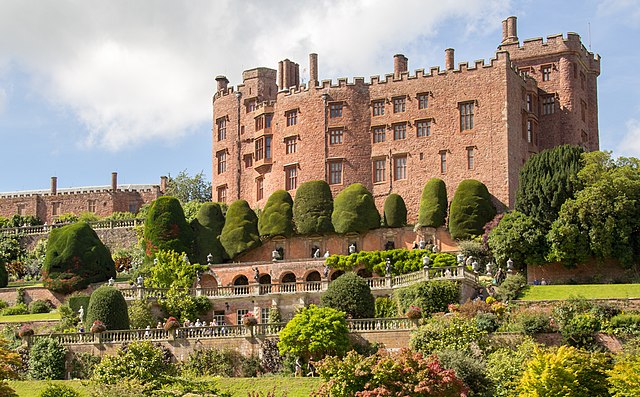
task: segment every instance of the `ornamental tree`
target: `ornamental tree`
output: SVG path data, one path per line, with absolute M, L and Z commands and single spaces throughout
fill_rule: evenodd
M 208 202 L 201 205 L 196 218 L 191 223 L 195 236 L 194 245 L 195 261 L 203 265 L 207 263 L 207 258 L 210 253 L 212 256 L 212 263 L 222 263 L 226 257 L 226 253 L 219 239 L 225 222 L 221 207 L 219 203 Z
M 325 181 L 309 181 L 303 183 L 297 188 L 293 208 L 293 217 L 296 228 L 299 234 L 329 233 L 334 231 L 332 220 L 332 216 L 334 203 L 330 187 Z
M 370 288 L 366 280 L 351 271 L 338 277 L 337 279 L 330 283 L 328 288 L 321 298 L 321 306 L 328 307 L 344 312 L 350 318 L 358 319 L 359 318 L 373 318 L 375 315 L 375 301 Z
M 147 260 L 151 261 L 158 250 L 172 250 L 178 252 L 184 252 L 191 256 L 192 252 L 193 238 L 193 231 L 185 219 L 184 212 L 177 198 L 166 196 L 162 196 L 152 202 L 147 214 L 144 226 L 144 241 Z
M 278 348 L 281 355 L 288 355 L 301 357 L 306 361 L 310 359 L 318 360 L 328 355 L 344 356 L 349 347 L 348 330 L 344 313 L 328 307 L 319 307 L 311 305 L 298 312 L 279 334 Z
M 332 216 L 332 222 L 337 233 L 344 233 L 355 232 L 362 233 L 380 226 L 380 217 L 371 194 L 363 184 L 355 183 L 342 190 L 335 198 Z
M 42 276 L 44 287 L 55 292 L 68 293 L 86 288 L 90 283 L 102 282 L 116 276 L 115 264 L 108 249 L 101 241 L 93 229 L 86 223 L 80 222 L 51 230 L 42 269 Z
M 150 266 L 147 272 L 147 278 L 143 280 L 146 288 L 161 288 L 165 289 L 173 286 L 179 288 L 192 288 L 198 271 L 203 272 L 208 270 L 207 266 L 196 263 L 192 263 L 185 258 L 184 254 L 178 253 L 174 251 L 164 251 L 162 250 L 157 252 L 153 265 Z
M 510 257 L 519 266 L 544 263 L 547 249 L 546 234 L 542 227 L 532 218 L 518 211 L 514 211 L 507 214 L 502 218 L 497 226 L 490 231 L 488 238 L 487 243 L 497 263 L 504 265 Z
M 258 221 L 256 214 L 245 200 L 237 200 L 232 203 L 227 210 L 225 223 L 220 236 L 220 241 L 230 259 L 232 259 L 243 252 L 261 245 L 261 241 L 258 233 L 258 229 L 257 225 Z
M 127 304 L 123 295 L 118 289 L 106 285 L 100 287 L 94 291 L 91 295 L 85 319 L 85 324 L 89 327 L 97 320 L 102 322 L 106 326 L 107 330 L 122 330 L 129 329 L 129 320 Z
M 449 230 L 453 238 L 458 240 L 469 239 L 475 236 L 482 234 L 484 225 L 492 219 L 495 215 L 496 211 L 487 188 L 482 182 L 473 179 L 469 179 L 461 182 L 458 186 L 451 204 L 449 219 Z
M 288 192 L 284 190 L 275 190 L 268 199 L 264 208 L 259 218 L 258 225 L 258 229 L 261 236 L 277 236 L 279 235 L 287 237 L 293 233 L 294 226 L 293 221 L 293 200 Z
M 384 226 L 393 228 L 406 226 L 407 222 L 407 209 L 404 200 L 399 194 L 391 193 L 385 200 L 384 204 L 383 223 Z
M 7 379 L 14 379 L 18 377 L 16 369 L 20 367 L 22 363 L 20 355 L 11 350 L 7 345 L 7 341 L 3 339 L 0 339 L 0 395 L 10 397 L 18 397 L 14 390 L 7 384 Z
M 436 228 L 444 225 L 447 213 L 448 201 L 445 182 L 438 178 L 431 178 L 425 185 L 423 189 L 420 202 L 418 222 L 422 227 L 432 227 Z
M 29 378 L 39 380 L 60 380 L 64 379 L 65 373 L 65 357 L 67 350 L 58 340 L 50 337 L 37 338 L 29 352 L 29 357 L 28 370 Z
M 192 177 L 185 170 L 181 171 L 174 177 L 169 176 L 167 179 L 167 186 L 166 195 L 169 196 L 175 197 L 183 203 L 194 202 L 192 201 L 203 203 L 209 201 L 212 196 L 212 188 L 210 180 L 208 180 L 202 171 Z

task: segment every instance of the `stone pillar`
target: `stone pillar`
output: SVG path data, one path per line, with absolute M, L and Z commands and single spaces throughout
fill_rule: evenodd
M 167 189 L 168 177 L 166 176 L 161 176 L 160 179 L 160 191 L 163 193 L 165 193 Z
M 229 81 L 228 80 L 225 76 L 221 75 L 220 75 L 215 78 L 215 79 L 217 83 L 217 91 L 223 91 L 227 89 Z
M 117 178 L 117 172 L 112 172 L 111 181 L 111 189 L 113 192 L 117 191 L 117 185 L 118 187 Z
M 394 75 L 396 78 L 400 76 L 401 73 L 409 71 L 408 70 L 408 58 L 407 58 L 402 54 L 395 54 L 394 57 Z
M 309 86 L 316 86 L 318 82 L 318 55 L 315 53 L 311 53 L 309 56 L 309 73 L 310 77 L 309 82 Z
M 452 48 L 447 48 L 445 51 L 445 66 L 446 70 L 453 70 L 455 66 L 454 53 L 454 49 Z
M 57 193 L 57 177 L 53 176 L 51 178 L 51 186 L 50 191 L 51 195 L 56 195 Z

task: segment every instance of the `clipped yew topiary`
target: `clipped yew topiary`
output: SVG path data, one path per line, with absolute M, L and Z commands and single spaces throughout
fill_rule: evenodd
M 257 225 L 257 217 L 254 211 L 250 207 L 246 200 L 237 200 L 232 203 L 227 210 L 225 223 L 220 236 L 220 241 L 230 259 L 247 250 L 261 245 L 261 241 L 259 237 Z
M 53 229 L 50 233 L 42 270 L 42 278 L 45 288 L 56 292 L 67 293 L 86 288 L 90 283 L 102 282 L 116 276 L 115 264 L 108 249 L 101 241 L 95 232 L 87 223 L 81 222 Z
M 221 233 L 224 226 L 225 220 L 220 204 L 218 203 L 206 202 L 200 208 L 196 218 L 191 223 L 195 236 L 194 244 L 195 258 L 197 262 L 203 265 L 207 263 L 207 255 L 212 254 L 212 263 L 222 263 L 226 257 L 226 253 L 219 239 Z
M 0 288 L 5 288 L 8 284 L 8 273 L 5 264 L 1 259 L 0 262 Z
M 377 209 L 372 195 L 365 186 L 359 183 L 355 183 L 342 190 L 336 197 L 332 217 L 332 221 L 334 228 L 337 233 L 344 233 L 355 232 L 362 233 L 380 226 L 380 216 Z
M 458 186 L 451 204 L 449 220 L 449 230 L 453 238 L 459 240 L 469 239 L 482 234 L 484 225 L 491 220 L 496 215 L 496 210 L 492 202 L 491 197 L 486 186 L 480 181 L 471 179 L 467 180 L 463 180 Z
M 432 227 L 436 228 L 444 225 L 447 213 L 448 201 L 445 182 L 438 178 L 431 178 L 424 186 L 420 202 L 418 222 L 422 227 Z
M 258 229 L 261 236 L 274 236 L 281 235 L 287 237 L 293 233 L 293 201 L 289 193 L 284 190 L 277 190 L 271 194 L 260 216 L 258 223 Z
M 347 317 L 354 318 L 373 318 L 375 315 L 375 301 L 370 288 L 366 280 L 352 272 L 347 272 L 329 284 L 327 291 L 321 296 L 321 305 L 324 307 L 329 307 L 346 313 Z
M 398 194 L 392 193 L 386 199 L 384 203 L 383 225 L 390 228 L 399 227 L 404 227 L 407 223 L 407 211 L 405 203 L 402 197 Z
M 184 212 L 179 202 L 176 198 L 168 196 L 162 196 L 152 202 L 147 214 L 145 221 L 144 234 L 145 252 L 148 259 L 152 259 L 155 253 L 159 250 L 173 250 L 177 252 L 186 252 L 190 257 L 192 253 L 193 235 L 193 231 L 185 219 Z
M 96 320 L 100 321 L 105 325 L 107 330 L 118 330 L 129 329 L 129 320 L 127 304 L 123 295 L 118 289 L 108 286 L 101 286 L 92 293 L 90 299 L 85 321 L 86 327 L 89 328 Z
M 296 192 L 293 209 L 293 218 L 298 234 L 329 233 L 334 231 L 333 225 L 331 221 L 333 209 L 333 199 L 329 185 L 324 181 L 308 181 L 300 185 Z

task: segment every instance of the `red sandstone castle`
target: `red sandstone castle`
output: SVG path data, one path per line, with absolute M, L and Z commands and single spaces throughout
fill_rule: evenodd
M 299 184 L 311 180 L 327 180 L 335 194 L 351 183 L 362 182 L 373 194 L 380 209 L 388 193 L 399 193 L 406 202 L 410 219 L 416 219 L 421 191 L 428 178 L 439 177 L 446 182 L 450 199 L 460 181 L 472 178 L 484 182 L 500 206 L 510 207 L 514 204 L 520 168 L 527 158 L 541 150 L 563 144 L 583 145 L 587 150 L 598 150 L 597 79 L 600 72 L 600 57 L 588 51 L 575 33 L 518 41 L 515 17 L 509 17 L 503 23 L 502 41 L 494 58 L 487 64 L 483 61 L 454 65 L 454 49 L 446 49 L 445 70 L 435 67 L 408 72 L 408 58 L 399 54 L 394 56 L 394 72 L 383 77 L 373 76 L 368 83 L 362 78 L 318 82 L 318 59 L 316 53 L 309 56 L 309 85 L 300 84 L 299 65 L 287 59 L 278 63 L 278 70 L 261 67 L 243 71 L 243 83 L 233 89 L 225 76 L 217 76 L 217 91 L 213 97 L 213 201 L 228 202 L 242 198 L 255 207 L 263 207 L 271 192 L 286 188 L 293 196 Z

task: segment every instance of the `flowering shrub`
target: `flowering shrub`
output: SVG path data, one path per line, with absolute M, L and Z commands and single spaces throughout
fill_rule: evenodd
M 170 331 L 176 329 L 180 327 L 180 323 L 178 321 L 175 317 L 169 317 L 163 326 L 165 331 Z
M 422 318 L 422 310 L 419 306 L 411 305 L 407 311 L 406 314 L 407 318 L 411 319 L 413 320 Z
M 491 305 L 496 302 L 496 299 L 492 296 L 488 296 L 485 301 L 487 304 Z
M 249 313 L 244 314 L 242 318 L 242 324 L 247 327 L 251 327 L 257 325 L 257 320 L 253 313 L 251 312 L 247 312 Z
M 99 320 L 95 320 L 92 325 L 90 329 L 90 332 L 93 333 L 101 333 L 105 331 L 107 329 L 104 323 Z

